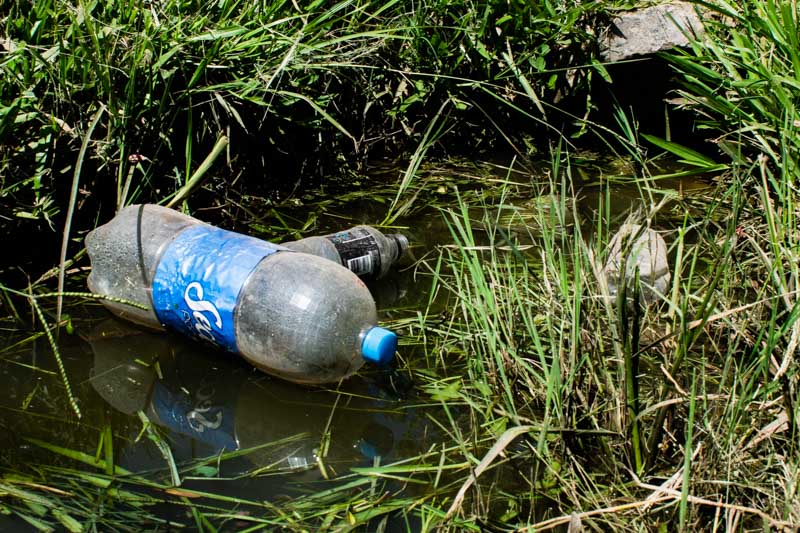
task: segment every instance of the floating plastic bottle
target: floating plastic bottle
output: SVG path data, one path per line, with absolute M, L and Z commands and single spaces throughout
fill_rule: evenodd
M 360 277 L 367 279 L 377 279 L 386 275 L 394 263 L 401 259 L 408 249 L 408 239 L 402 234 L 384 234 L 375 228 L 368 226 L 357 226 L 350 229 L 324 236 L 314 236 L 281 244 L 289 249 L 322 257 L 340 263 Z
M 108 223 L 89 233 L 85 243 L 93 266 L 87 283 L 92 292 L 145 306 L 146 310 L 109 300 L 102 301 L 116 315 L 151 328 L 168 328 L 239 354 L 260 370 L 299 383 L 322 383 L 336 381 L 357 371 L 366 360 L 383 365 L 393 357 L 397 341 L 396 334 L 377 326 L 376 306 L 365 284 L 351 271 L 324 258 L 294 252 L 284 247 L 214 227 L 170 209 L 154 205 L 138 205 L 124 208 Z

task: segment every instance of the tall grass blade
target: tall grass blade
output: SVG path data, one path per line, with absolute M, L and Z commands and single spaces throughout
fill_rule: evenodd
M 94 456 L 78 451 L 70 449 L 38 439 L 29 437 L 23 438 L 30 443 L 57 454 L 64 456 L 89 466 L 105 471 L 107 466 L 105 461 Z M 114 466 L 114 474 L 122 476 L 132 476 L 132 473 L 118 466 Z
M 686 426 L 686 435 L 684 449 L 684 454 L 683 475 L 679 513 L 679 526 L 682 531 L 686 530 L 688 515 L 688 499 L 691 477 L 691 471 L 693 452 L 693 435 L 695 414 L 696 394 L 696 377 L 693 373 L 692 379 L 691 390 L 689 398 L 689 407 L 688 418 Z
M 35 298 L 31 297 L 29 300 L 41 324 L 47 339 L 53 352 L 61 379 L 65 389 L 70 406 L 77 417 L 81 419 L 81 411 L 72 390 L 61 356 L 59 348 L 48 323 L 42 311 Z
M 58 285 L 57 290 L 59 293 L 63 292 L 66 257 L 69 242 L 71 226 L 79 187 L 79 182 L 84 159 L 91 139 L 92 134 L 105 110 L 105 106 L 101 104 L 100 108 L 96 111 L 92 120 L 83 139 L 76 163 L 70 194 L 68 207 L 65 219 L 59 263 Z M 58 335 L 62 309 L 63 299 L 58 295 L 56 307 L 56 335 Z
M 476 482 L 478 477 L 484 472 L 507 447 L 514 439 L 521 435 L 535 430 L 535 426 L 519 426 L 507 429 L 503 434 L 486 454 L 465 483 L 460 488 L 446 514 L 445 518 L 449 519 L 457 512 L 461 505 L 468 489 Z
M 203 181 L 208 171 L 222 152 L 228 146 L 228 137 L 224 135 L 220 135 L 211 151 L 198 168 L 186 182 L 183 187 L 177 191 L 173 197 L 166 205 L 166 207 L 173 207 L 187 198 Z
M 168 467 L 173 487 L 179 487 L 182 483 L 175 460 L 169 445 L 158 433 L 158 432 L 153 426 L 146 414 L 142 411 L 138 411 L 137 414 L 143 426 L 142 432 L 146 433 L 148 437 L 158 448 Z
M 710 158 L 694 150 L 673 142 L 662 139 L 655 136 L 644 134 L 640 134 L 640 136 L 660 148 L 678 157 L 678 162 L 701 168 L 704 172 L 714 172 L 729 169 L 728 165 L 723 164 L 719 164 Z
M 402 206 L 398 208 L 399 201 L 407 191 L 414 179 L 427 151 L 442 133 L 445 126 L 439 126 L 439 122 L 445 110 L 450 103 L 450 99 L 446 99 L 441 105 L 437 111 L 431 119 L 406 168 L 394 199 L 388 209 L 385 217 L 381 224 L 384 225 L 390 225 L 409 208 L 415 197 Z

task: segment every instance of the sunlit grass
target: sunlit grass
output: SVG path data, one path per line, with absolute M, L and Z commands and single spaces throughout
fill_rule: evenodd
M 135 530 L 143 524 L 173 528 L 158 506 L 167 503 L 187 510 L 179 525 L 207 530 L 236 528 L 332 531 L 399 524 L 407 530 L 542 530 L 570 524 L 598 530 L 645 529 L 796 529 L 800 523 L 797 348 L 800 343 L 798 196 L 798 11 L 794 2 L 749 1 L 738 4 L 705 4 L 724 18 L 708 20 L 709 38 L 671 57 L 686 86 L 681 96 L 702 117 L 701 126 L 715 133 L 720 151 L 712 157 L 662 139 L 638 135 L 635 118 L 618 111 L 615 125 L 585 124 L 631 164 L 631 171 L 579 179 L 569 142 L 550 146 L 550 167 L 542 178 L 518 171 L 514 160 L 505 174 L 434 172 L 423 163 L 429 147 L 453 125 L 439 100 L 416 132 L 416 147 L 395 189 L 381 191 L 388 223 L 412 221 L 427 201 L 439 208 L 451 241 L 420 254 L 417 271 L 431 283 L 427 305 L 393 323 L 407 333 L 402 341 L 401 370 L 414 378 L 431 425 L 444 438 L 428 450 L 395 462 L 361 466 L 305 488 L 306 494 L 272 502 L 177 487 L 220 457 L 182 466 L 170 456 L 169 443 L 142 417 L 142 430 L 162 451 L 164 463 L 158 483 L 114 466 L 114 431 L 100 428 L 95 455 L 57 443 L 29 442 L 78 464 L 74 469 L 38 463 L 2 473 L 3 509 L 39 528 Z M 186 42 L 171 45 L 155 19 L 180 6 L 173 2 L 142 16 L 147 42 L 102 29 L 93 17 L 81 27 L 78 12 L 42 19 L 41 32 L 65 20 L 74 31 L 74 44 L 93 60 L 92 87 L 109 110 L 107 128 L 119 163 L 117 193 L 121 203 L 147 193 L 147 171 L 137 163 L 127 166 L 132 132 L 169 130 L 183 112 L 189 125 L 179 145 L 171 138 L 160 149 L 184 155 L 172 189 L 189 191 L 197 139 L 217 133 L 214 120 L 196 126 L 190 110 L 205 105 L 247 130 L 251 123 L 238 110 L 246 102 L 272 121 L 303 107 L 349 143 L 360 139 L 332 112 L 325 94 L 300 91 L 336 69 L 371 58 L 376 41 L 425 42 L 415 53 L 430 53 L 449 81 L 465 83 L 458 66 L 473 52 L 504 60 L 503 79 L 513 81 L 516 101 L 502 97 L 497 78 L 478 86 L 506 110 L 545 123 L 550 109 L 522 70 L 519 54 L 487 48 L 482 39 L 494 31 L 487 25 L 468 54 L 456 52 L 446 24 L 433 31 L 426 23 L 410 34 L 371 25 L 399 3 L 381 7 L 343 2 L 329 12 L 294 13 L 288 2 L 276 6 L 289 14 L 266 21 L 255 6 L 232 16 L 236 2 L 222 3 L 220 19 L 171 18 L 170 30 Z M 655 304 L 640 305 L 636 293 L 611 297 L 603 272 L 611 235 L 627 219 L 660 230 L 670 246 L 671 287 Z M 16 99 L 0 113 L 0 136 L 24 124 L 33 143 L 18 148 L 27 156 L 66 132 L 64 119 Z M 54 94 L 64 90 L 52 69 L 78 56 L 32 45 L 7 57 L 0 67 L 14 73 L 17 60 L 43 66 L 31 70 Z M 52 328 L 37 302 L 45 296 L 2 289 L 4 304 L 18 324 L 32 313 L 47 336 Z M 38 159 L 32 179 L 3 185 L 4 195 L 30 187 L 36 200 L 18 213 L 46 217 L 55 208 L 38 184 L 48 171 Z M 406 70 L 408 92 L 397 108 L 411 109 L 435 90 L 430 73 L 416 77 Z M 264 230 L 302 232 L 315 224 L 314 214 L 292 219 L 273 207 Z M 670 179 L 712 171 L 701 199 L 670 185 Z M 641 140 L 684 160 L 679 172 L 660 172 Z M 620 212 L 614 201 L 622 183 L 636 191 L 638 210 Z M 443 5 L 407 15 L 452 22 L 453 11 Z M 146 85 L 158 80 L 185 85 L 177 99 Z M 133 124 L 172 105 L 178 110 L 141 129 Z M 116 53 L 139 57 L 127 73 L 112 61 Z M 477 103 L 449 94 L 444 101 L 454 110 Z M 152 98 L 142 113 L 132 112 L 141 93 Z M 275 53 L 268 63 L 256 61 L 259 47 Z M 116 78 L 126 80 L 124 99 L 112 90 Z M 559 19 L 549 4 L 536 13 Z M 250 472 L 251 476 L 275 475 L 269 468 Z M 411 127 L 400 112 L 394 114 L 401 126 Z M 530 55 L 531 66 L 548 55 Z M 69 384 L 59 360 L 58 377 Z
M 487 233 L 476 239 L 475 224 L 464 206 L 447 214 L 457 248 L 444 248 L 437 269 L 438 283 L 455 294 L 444 350 L 441 372 L 446 373 L 453 355 L 466 367 L 466 374 L 442 384 L 438 394 L 470 407 L 472 430 L 453 430 L 454 437 L 473 443 L 478 435 L 498 439 L 507 428 L 525 427 L 517 436 L 525 442 L 522 455 L 543 463 L 538 475 L 556 463 L 561 496 L 546 495 L 567 518 L 574 513 L 602 527 L 618 528 L 630 522 L 653 525 L 653 520 L 693 528 L 719 509 L 727 510 L 727 519 L 783 526 L 792 523 L 793 501 L 764 477 L 748 475 L 730 461 L 747 449 L 752 467 L 769 469 L 769 455 L 761 455 L 755 446 L 769 442 L 789 453 L 784 468 L 792 469 L 797 458 L 790 426 L 779 426 L 793 400 L 774 380 L 782 360 L 775 357 L 770 369 L 768 353 L 790 343 L 798 312 L 776 313 L 782 295 L 743 289 L 741 280 L 774 276 L 766 264 L 741 263 L 741 257 L 759 258 L 757 248 L 743 249 L 736 228 L 756 222 L 742 207 L 743 192 L 735 179 L 727 189 L 722 184 L 702 220 L 668 216 L 666 203 L 656 204 L 644 220 L 659 223 L 672 247 L 673 284 L 664 301 L 636 311 L 624 299 L 604 297 L 602 266 L 607 238 L 597 229 L 616 225 L 599 206 L 582 232 L 553 231 L 571 203 L 562 201 L 538 221 L 535 254 L 498 246 L 490 214 L 477 224 Z M 482 517 L 492 501 L 491 492 L 462 510 L 466 516 Z M 768 511 L 762 498 L 749 498 L 748 491 L 772 495 Z M 659 515 L 640 514 L 658 504 Z M 525 494 L 538 494 L 533 480 Z M 761 350 L 749 343 L 763 338 Z M 548 190 L 565 190 L 557 181 Z M 462 453 L 468 457 L 475 452 L 467 446 Z M 728 487 L 724 494 L 717 493 L 718 486 Z M 645 206 L 650 195 L 642 191 Z M 732 400 L 735 410 L 724 408 Z M 765 413 L 762 405 L 774 406 Z

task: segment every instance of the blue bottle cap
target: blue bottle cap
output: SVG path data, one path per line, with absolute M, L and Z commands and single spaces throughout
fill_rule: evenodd
M 366 360 L 379 365 L 385 365 L 393 358 L 397 347 L 397 335 L 392 331 L 376 326 L 368 330 L 364 336 L 361 347 L 362 351 L 362 356 Z

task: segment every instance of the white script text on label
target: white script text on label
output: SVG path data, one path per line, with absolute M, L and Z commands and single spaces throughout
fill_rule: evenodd
M 202 285 L 198 282 L 192 282 L 186 288 L 184 295 L 184 300 L 186 304 L 193 312 L 192 316 L 194 320 L 194 328 L 199 336 L 211 342 L 216 342 L 212 332 L 212 328 L 208 318 L 204 313 L 212 313 L 214 320 L 214 324 L 216 328 L 221 330 L 222 326 L 222 320 L 218 310 L 212 303 L 203 299 L 204 292 Z M 193 299 L 190 295 L 193 288 L 197 299 Z

